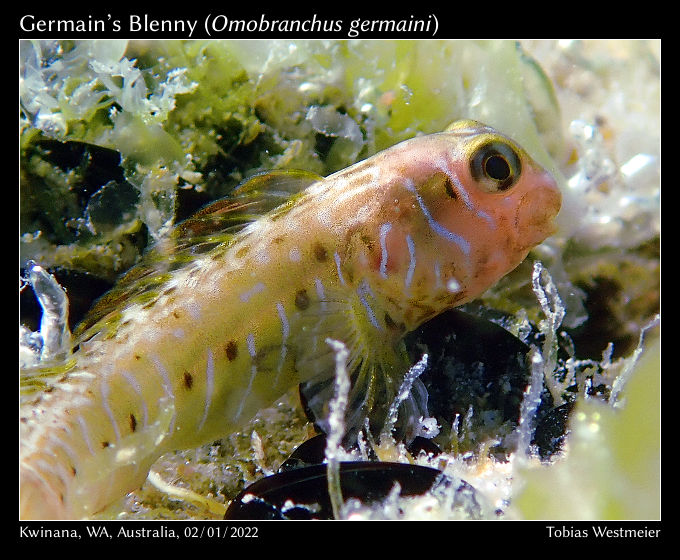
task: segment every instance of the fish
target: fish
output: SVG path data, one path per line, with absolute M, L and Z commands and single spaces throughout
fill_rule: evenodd
M 84 519 L 101 512 L 143 484 L 154 461 L 166 452 L 197 447 L 238 430 L 260 410 L 300 383 L 334 376 L 335 354 L 326 339 L 339 340 L 349 349 L 348 371 L 356 372 L 350 409 L 359 416 L 394 397 L 409 366 L 403 336 L 444 311 L 473 300 L 522 262 L 530 250 L 553 233 L 562 198 L 555 179 L 514 141 L 483 123 L 462 119 L 441 132 L 413 137 L 324 178 L 307 172 L 281 171 L 254 176 L 230 194 L 177 225 L 169 237 L 161 240 L 101 299 L 74 332 L 74 349 L 45 390 L 27 400 L 20 413 L 20 518 L 25 519 Z

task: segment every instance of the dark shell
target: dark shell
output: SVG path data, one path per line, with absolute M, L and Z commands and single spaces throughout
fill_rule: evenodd
M 244 490 L 231 502 L 223 519 L 274 520 L 323 520 L 334 519 L 328 490 L 327 465 L 320 464 L 295 469 L 273 475 L 256 482 Z M 341 462 L 340 467 L 340 478 L 343 497 L 345 501 L 351 498 L 360 499 L 363 504 L 384 500 L 397 482 L 400 486 L 400 496 L 418 496 L 430 491 L 434 485 L 456 485 L 457 503 L 464 502 L 471 516 L 479 516 L 479 508 L 474 495 L 474 490 L 465 482 L 455 482 L 436 469 L 410 464 L 379 462 Z
M 62 141 L 44 138 L 37 142 L 33 149 L 39 151 L 44 160 L 64 171 L 78 170 L 82 178 L 73 188 L 77 194 L 83 208 L 85 208 L 90 197 L 109 181 L 124 182 L 124 171 L 121 165 L 121 154 L 115 150 L 92 144 L 76 141 Z
M 409 335 L 406 342 L 415 360 L 422 351 L 430 352 L 430 367 L 420 376 L 429 394 L 429 411 L 437 420 L 442 429 L 437 441 L 451 437 L 448 429 L 458 413 L 463 419 L 471 406 L 473 411 L 471 422 L 477 436 L 497 438 L 501 443 L 493 449 L 501 460 L 513 447 L 505 445 L 504 434 L 517 425 L 521 405 L 530 374 L 527 361 L 528 345 L 501 326 L 507 323 L 507 317 L 500 312 L 473 303 L 462 309 L 452 310 L 436 318 Z M 564 396 L 569 402 L 556 408 L 550 393 L 544 386 L 535 418 L 536 428 L 532 442 L 541 459 L 547 459 L 560 450 L 566 432 L 574 386 L 566 389 Z M 525 341 L 540 347 L 543 342 L 543 335 L 532 325 Z M 569 356 L 566 346 L 572 342 L 567 339 L 561 340 L 557 358 L 563 363 Z
M 552 408 L 539 418 L 534 434 L 534 438 L 532 442 L 536 447 L 539 453 L 540 458 L 544 460 L 549 458 L 554 453 L 561 451 L 563 444 L 567 434 L 567 425 L 569 416 L 574 406 L 574 402 L 567 402 L 555 408 Z
M 282 472 L 323 463 L 325 459 L 325 452 L 327 439 L 325 434 L 320 434 L 311 438 L 300 445 L 294 451 L 280 467 L 278 472 Z M 426 454 L 439 455 L 442 451 L 432 441 L 422 437 L 416 437 L 407 448 L 408 452 L 414 457 L 418 455 L 422 452 Z M 369 457 L 372 460 L 378 460 L 371 450 Z
M 449 427 L 458 413 L 463 418 L 471 405 L 475 412 L 493 410 L 498 412 L 499 422 L 518 421 L 520 408 L 529 373 L 526 358 L 529 348 L 525 343 L 502 327 L 488 319 L 458 310 L 453 310 L 439 316 L 409 335 L 407 342 L 412 354 L 422 353 L 425 346 L 430 357 L 428 369 L 420 376 L 429 393 L 428 401 L 430 413 Z
M 23 232 L 40 230 L 46 239 L 52 243 L 60 245 L 92 239 L 92 227 L 110 229 L 113 223 L 119 223 L 123 216 L 132 216 L 139 196 L 138 190 L 126 181 L 121 163 L 121 155 L 117 151 L 90 144 L 74 141 L 62 142 L 38 136 L 36 140 L 25 147 L 22 156 L 22 170 L 21 183 L 22 211 L 21 220 Z M 50 167 L 55 171 L 45 176 L 45 169 Z

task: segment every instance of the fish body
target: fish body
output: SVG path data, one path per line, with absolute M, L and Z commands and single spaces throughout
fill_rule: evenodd
M 475 121 L 460 121 L 441 133 L 413 138 L 316 182 L 208 250 L 165 274 L 152 299 L 121 301 L 114 313 L 106 313 L 86 329 L 67 373 L 23 411 L 20 456 L 21 518 L 80 518 L 92 516 L 143 483 L 153 462 L 166 451 L 197 446 L 234 431 L 293 386 L 322 374 L 333 375 L 333 354 L 325 338 L 343 340 L 350 350 L 349 368 L 365 372 L 365 391 L 373 396 L 358 395 L 364 409 L 397 387 L 405 366 L 402 336 L 433 316 L 476 297 L 524 260 L 529 250 L 552 233 L 561 198 L 554 179 L 511 140 Z

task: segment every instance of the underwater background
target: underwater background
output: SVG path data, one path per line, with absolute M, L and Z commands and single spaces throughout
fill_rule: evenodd
M 345 517 L 391 519 L 505 518 L 510 519 L 656 519 L 660 517 L 660 347 L 658 339 L 660 302 L 660 40 L 410 41 L 372 40 L 247 41 L 113 40 L 49 41 L 21 40 L 20 45 L 20 363 L 25 373 L 36 367 L 47 344 L 47 320 L 70 330 L 99 296 L 176 223 L 208 203 L 228 194 L 247 176 L 273 169 L 305 169 L 325 176 L 412 136 L 441 131 L 454 120 L 472 117 L 512 137 L 558 178 L 564 199 L 557 233 L 536 249 L 524 263 L 465 310 L 501 328 L 541 355 L 541 369 L 529 367 L 521 373 L 499 363 L 517 349 L 512 343 L 488 348 L 485 356 L 469 353 L 487 332 L 470 318 L 454 333 L 452 322 L 427 325 L 408 339 L 414 364 L 426 350 L 433 359 L 424 377 L 438 425 L 437 454 L 411 452 L 398 444 L 378 450 L 380 459 L 434 467 L 474 488 L 474 498 L 453 499 L 458 487 L 420 495 L 346 504 Z M 145 485 L 100 517 L 144 519 L 221 519 L 229 502 L 250 483 L 275 473 L 296 447 L 316 433 L 295 390 L 261 413 L 242 431 L 198 449 L 167 454 L 158 461 Z M 30 260 L 52 273 L 54 283 L 43 287 L 26 272 Z M 50 313 L 49 302 L 59 298 L 60 285 L 68 295 L 68 316 Z

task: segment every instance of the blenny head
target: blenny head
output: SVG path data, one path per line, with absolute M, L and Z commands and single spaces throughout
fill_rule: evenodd
M 443 191 L 432 205 L 432 219 L 444 229 L 455 233 L 460 241 L 454 249 L 462 284 L 466 285 L 467 299 L 474 298 L 518 265 L 527 255 L 529 251 L 555 231 L 554 221 L 561 207 L 561 194 L 552 175 L 531 158 L 517 143 L 493 129 L 475 121 L 466 120 L 453 123 L 441 136 L 447 140 L 448 147 L 443 150 L 439 164 L 442 171 Z M 445 236 L 439 235 L 438 245 L 443 258 L 447 247 Z
M 459 149 L 459 176 L 464 183 L 471 185 L 470 196 L 481 206 L 487 206 L 501 218 L 513 217 L 509 233 L 514 235 L 518 250 L 529 249 L 542 241 L 555 231 L 554 220 L 561 208 L 561 194 L 553 176 L 529 156 L 525 150 L 511 139 L 489 127 L 475 121 L 456 121 L 446 129 L 446 133 L 461 135 L 467 131 L 468 139 L 460 138 Z M 507 208 L 515 208 L 509 217 Z
M 466 120 L 454 123 L 444 132 L 407 141 L 395 156 L 400 169 L 409 169 L 402 184 L 406 189 L 393 206 L 388 203 L 382 220 L 395 226 L 377 233 L 390 259 L 379 259 L 383 270 L 409 279 L 406 294 L 411 304 L 430 309 L 406 321 L 411 327 L 446 308 L 464 303 L 477 297 L 520 263 L 532 248 L 554 232 L 554 220 L 561 206 L 561 195 L 554 178 L 511 139 L 491 128 L 475 121 Z

